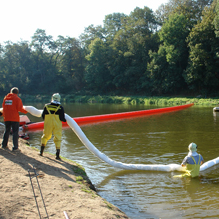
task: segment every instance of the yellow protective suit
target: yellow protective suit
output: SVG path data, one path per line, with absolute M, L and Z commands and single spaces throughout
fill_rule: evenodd
M 180 175 L 176 175 L 173 177 L 195 177 L 199 176 L 200 166 L 200 161 L 201 157 L 199 154 L 199 159 L 197 163 L 196 162 L 194 158 L 192 157 L 191 156 L 192 160 L 193 158 L 194 164 L 186 164 L 186 173 Z
M 199 154 L 199 158 L 198 163 L 196 163 L 194 158 L 192 157 L 191 157 L 193 160 L 195 164 L 186 164 L 187 174 L 186 172 L 187 176 L 189 176 L 194 177 L 199 176 L 200 166 L 200 160 L 201 156 Z
M 59 110 L 60 106 L 60 104 L 58 107 L 51 105 L 47 105 L 46 108 L 49 114 L 47 114 L 45 115 L 44 124 L 43 136 L 41 138 L 41 145 L 47 146 L 46 145 L 48 140 L 51 139 L 53 133 L 54 137 L 54 140 L 53 138 L 56 148 L 56 149 L 60 149 L 61 144 L 62 132 L 62 121 L 60 121 L 59 116 L 59 115 L 54 114 Z M 55 111 L 53 115 L 51 112 L 51 111 Z

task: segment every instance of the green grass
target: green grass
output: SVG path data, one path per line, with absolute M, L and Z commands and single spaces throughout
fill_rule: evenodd
M 174 105 L 181 105 L 190 103 L 194 103 L 194 105 L 205 106 L 214 106 L 219 105 L 219 98 L 215 98 L 187 97 L 173 97 L 151 96 L 115 96 L 99 95 L 95 96 L 87 95 L 82 95 L 66 94 L 68 95 L 61 94 L 61 102 L 64 103 L 91 103 L 89 104 L 98 103 L 106 103 L 123 104 L 138 105 L 136 104 L 149 105 L 169 106 Z M 37 95 L 33 96 L 29 95 L 20 95 L 24 105 L 28 103 L 33 103 L 38 102 L 43 103 L 47 103 L 51 100 L 51 96 L 45 95 Z M 2 100 L 3 102 L 3 97 L 0 97 L 0 101 Z
M 126 97 L 124 96 L 103 96 L 97 95 L 99 96 L 75 96 L 73 97 L 72 95 L 70 100 L 66 98 L 64 99 L 68 102 L 72 102 L 93 103 L 107 103 L 126 104 L 135 105 L 139 104 L 146 105 L 157 105 L 162 106 L 181 105 L 190 103 L 194 103 L 194 105 L 200 105 L 200 106 L 204 105 L 215 106 L 219 104 L 219 99 L 207 98 L 200 98 L 194 97 L 196 98 L 190 97 L 153 97 L 133 96 Z

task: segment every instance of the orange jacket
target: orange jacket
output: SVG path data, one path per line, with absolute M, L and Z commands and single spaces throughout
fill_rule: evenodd
M 18 94 L 10 93 L 5 96 L 5 97 L 2 104 L 3 109 L 3 113 L 4 121 L 12 121 L 19 122 L 20 120 L 19 116 L 19 112 L 25 113 L 26 115 L 27 111 L 23 108 L 23 105 L 22 100 L 16 95 Z

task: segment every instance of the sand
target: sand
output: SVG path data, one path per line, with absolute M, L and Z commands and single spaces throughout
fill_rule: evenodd
M 83 167 L 74 162 L 64 158 L 60 161 L 55 159 L 55 155 L 44 153 L 44 156 L 39 156 L 39 151 L 29 145 L 28 141 L 19 138 L 19 146 L 20 152 L 12 152 L 12 141 L 11 136 L 8 145 L 9 149 L 0 149 L 0 219 L 11 219 L 26 218 L 30 219 L 45 218 L 50 218 L 59 219 L 63 218 L 76 219 L 87 219 L 91 218 L 100 219 L 128 218 L 123 212 L 112 204 L 108 202 L 97 194 L 94 187 L 87 176 Z M 4 126 L 0 126 L 0 143 L 1 143 L 4 130 Z M 40 191 L 42 192 L 43 200 L 41 196 Z M 35 197 L 33 191 L 33 187 L 35 192 Z

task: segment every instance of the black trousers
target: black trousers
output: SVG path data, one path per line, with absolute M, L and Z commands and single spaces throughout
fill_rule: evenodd
M 19 129 L 19 122 L 9 121 L 5 121 L 5 130 L 2 143 L 2 147 L 6 147 L 8 143 L 9 135 L 12 127 L 13 141 L 13 149 L 17 149 L 18 147 L 18 143 L 19 133 L 18 135 Z

